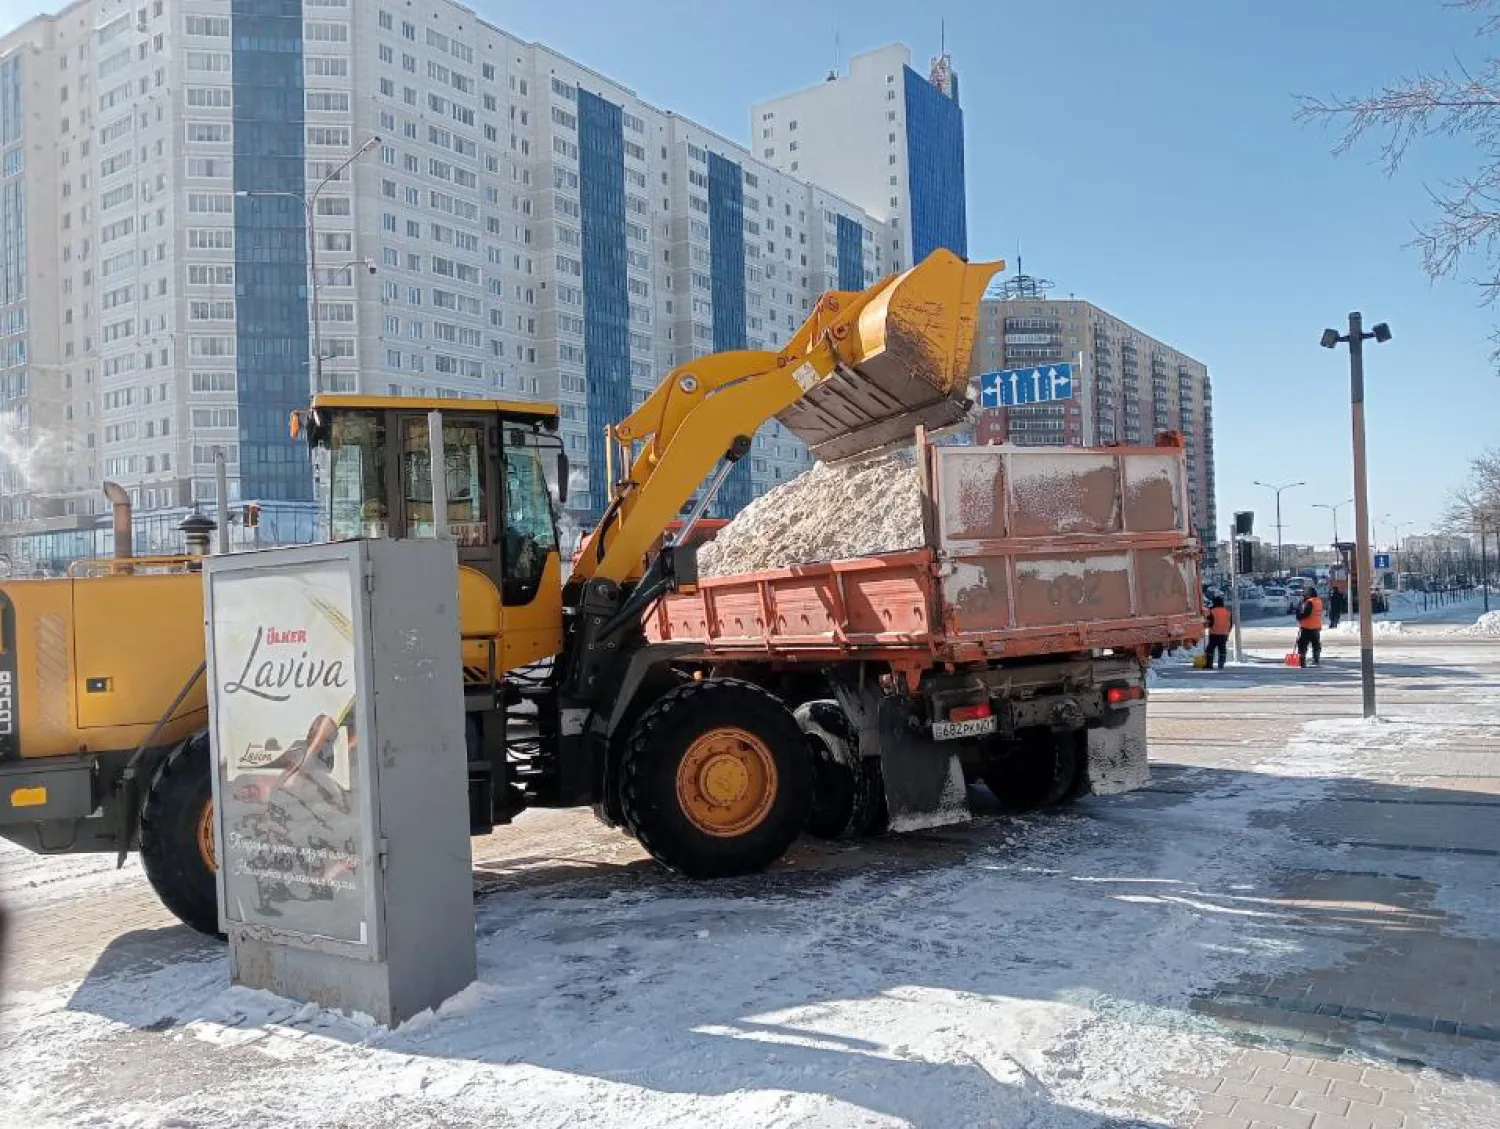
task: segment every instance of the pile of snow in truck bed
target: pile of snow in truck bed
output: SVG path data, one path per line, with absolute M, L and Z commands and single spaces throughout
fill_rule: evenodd
M 832 465 L 821 463 L 755 500 L 698 552 L 699 570 L 702 577 L 723 576 L 914 548 L 923 542 L 918 472 L 910 449 Z

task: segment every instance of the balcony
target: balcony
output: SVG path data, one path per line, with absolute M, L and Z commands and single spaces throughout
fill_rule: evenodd
M 1007 333 L 1013 330 L 1029 331 L 1046 331 L 1054 333 L 1059 333 L 1063 327 L 1060 319 L 1035 317 L 1007 317 L 1004 321 L 1004 327 Z
M 1013 358 L 1020 360 L 1056 360 L 1061 358 L 1062 350 L 1060 346 L 1015 346 L 1007 344 L 1004 354 L 1008 360 Z

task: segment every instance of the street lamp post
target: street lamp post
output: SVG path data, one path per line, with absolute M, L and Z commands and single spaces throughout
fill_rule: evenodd
M 1302 481 L 1277 486 L 1256 479 L 1254 484 L 1272 490 L 1276 497 L 1276 522 L 1278 551 L 1277 556 L 1277 571 L 1279 575 L 1285 572 L 1282 544 L 1283 540 L 1282 532 L 1281 493 L 1287 489 L 1307 485 Z
M 323 352 L 321 341 L 321 313 L 318 291 L 316 220 L 316 203 L 325 186 L 339 178 L 356 160 L 379 144 L 380 136 L 371 136 L 345 160 L 326 174 L 308 194 L 279 190 L 241 190 L 234 193 L 237 197 L 249 199 L 277 197 L 295 200 L 304 207 L 312 315 L 314 394 L 323 392 L 322 370 Z
M 1486 614 L 1490 613 L 1489 588 L 1489 565 L 1487 535 L 1483 516 L 1478 521 L 1480 537 L 1481 563 L 1481 585 L 1483 600 L 1483 609 Z
M 1337 504 L 1313 503 L 1314 508 L 1326 509 L 1331 513 L 1333 522 L 1333 543 L 1336 549 L 1339 540 L 1338 525 L 1338 516 L 1339 510 L 1348 505 L 1352 504 L 1354 500 L 1352 498 Z
M 1353 444 L 1356 536 L 1356 597 L 1359 603 L 1360 624 L 1361 676 L 1364 717 L 1376 716 L 1373 628 L 1369 578 L 1372 571 L 1370 554 L 1367 467 L 1364 413 L 1363 341 L 1373 338 L 1378 344 L 1389 341 L 1392 335 L 1387 323 L 1376 324 L 1369 333 L 1363 331 L 1362 314 L 1358 311 L 1348 314 L 1348 333 L 1342 335 L 1332 328 L 1323 330 L 1319 344 L 1331 350 L 1341 343 L 1348 343 L 1350 356 L 1351 416 Z
M 1393 565 L 1397 575 L 1397 591 L 1402 590 L 1400 578 L 1402 570 L 1401 565 L 1401 543 L 1400 534 L 1402 529 L 1410 527 L 1414 523 L 1409 521 L 1400 522 L 1392 520 L 1391 515 L 1383 515 L 1383 520 L 1387 522 L 1388 527 L 1391 531 L 1392 537 L 1390 547 L 1393 557 Z

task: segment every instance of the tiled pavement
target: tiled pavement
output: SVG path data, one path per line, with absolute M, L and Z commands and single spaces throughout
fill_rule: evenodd
M 1495 761 L 1500 747 L 1500 706 L 1493 709 L 1493 725 L 1445 727 L 1447 708 L 1396 690 L 1385 711 L 1411 718 L 1419 735 L 1428 724 L 1439 739 L 1413 742 L 1392 759 L 1335 784 L 1317 801 L 1259 813 L 1257 822 L 1287 832 L 1289 866 L 1277 875 L 1274 895 L 1251 898 L 1257 911 L 1273 914 L 1290 934 L 1342 945 L 1343 955 L 1333 963 L 1304 965 L 1290 952 L 1283 970 L 1227 983 L 1193 1001 L 1192 1010 L 1216 1021 L 1238 1047 L 1212 1076 L 1177 1074 L 1168 1079 L 1196 1111 L 1171 1122 L 1203 1129 L 1463 1129 L 1500 1126 L 1500 905 L 1495 897 L 1500 847 L 1500 801 Z M 1223 760 L 1206 749 L 1199 763 L 1216 768 Z M 1467 706 L 1483 700 L 1483 687 L 1474 687 Z M 1485 667 L 1489 689 L 1500 671 Z

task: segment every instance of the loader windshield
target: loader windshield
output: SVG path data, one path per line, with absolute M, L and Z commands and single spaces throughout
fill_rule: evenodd
M 528 602 L 540 583 L 549 555 L 558 549 L 551 498 L 546 479 L 540 441 L 534 433 L 516 428 L 507 429 L 502 454 L 504 481 L 504 535 L 502 553 L 506 603 Z
M 338 413 L 333 417 L 329 439 L 330 457 L 330 537 L 335 540 L 385 537 L 389 535 L 389 516 L 384 494 L 386 430 L 383 416 L 371 413 Z

